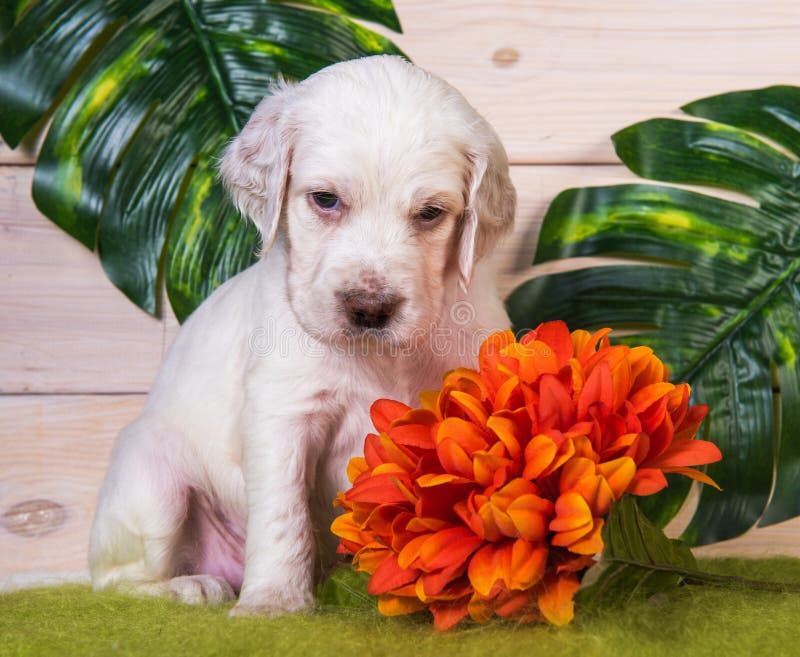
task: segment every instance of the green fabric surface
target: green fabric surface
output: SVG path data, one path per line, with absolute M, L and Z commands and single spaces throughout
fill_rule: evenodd
M 274 618 L 227 618 L 228 605 L 220 607 L 192 607 L 165 600 L 136 598 L 114 593 L 92 593 L 87 586 L 72 585 L 0 594 L 0 654 L 25 656 L 160 655 L 201 657 L 215 655 L 336 656 L 373 657 L 403 655 L 446 657 L 452 655 L 462 657 L 516 655 L 645 657 L 671 655 L 730 657 L 739 655 L 800 656 L 800 594 L 690 586 L 647 600 L 635 600 L 625 605 L 577 611 L 575 622 L 563 629 L 540 625 L 522 626 L 500 621 L 482 625 L 468 625 L 445 634 L 436 634 L 425 614 L 401 618 L 384 618 L 370 613 L 327 608 L 309 615 Z M 800 584 L 800 559 L 781 558 L 758 560 L 726 559 L 701 561 L 701 568 L 714 572 L 766 580 Z

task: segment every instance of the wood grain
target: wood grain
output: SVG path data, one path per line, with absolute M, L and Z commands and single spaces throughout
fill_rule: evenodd
M 132 304 L 108 281 L 96 256 L 38 213 L 29 196 L 32 169 L 0 166 L 0 299 L 0 393 L 140 393 L 148 391 L 163 354 L 179 327 L 166 302 L 164 321 L 151 317 Z M 583 166 L 513 166 L 511 174 L 519 195 L 515 229 L 498 246 L 496 259 L 500 292 L 503 296 L 532 276 L 574 267 L 577 263 L 571 260 L 531 267 L 541 221 L 551 200 L 564 188 L 630 182 L 638 179 L 621 165 Z
M 108 281 L 96 256 L 41 215 L 30 200 L 31 168 L 0 167 L 0 320 L 0 392 L 146 392 L 162 355 L 163 325 L 133 305 Z
M 780 83 L 799 84 L 800 71 L 785 53 L 795 51 L 800 27 L 800 5 L 792 0 L 753 3 L 746 1 L 660 2 L 656 0 L 616 0 L 600 3 L 590 0 L 543 1 L 522 0 L 487 3 L 453 0 L 432 3 L 425 0 L 398 0 L 396 6 L 406 34 L 394 37 L 413 61 L 453 83 L 493 124 L 506 144 L 512 163 L 612 163 L 616 161 L 609 138 L 617 130 L 642 119 L 673 113 L 684 103 L 713 94 Z
M 0 138 L 0 164 L 5 165 L 10 165 L 29 166 L 34 164 L 36 151 L 30 149 L 26 149 L 22 147 L 13 150 Z
M 108 281 L 96 256 L 38 213 L 29 196 L 32 169 L 17 167 L 0 167 L 0 289 L 0 363 L 0 392 L 73 393 L 112 393 L 147 392 L 166 345 L 177 331 L 177 324 L 169 312 L 166 322 L 156 320 L 134 306 Z M 503 294 L 529 275 L 538 227 L 551 198 L 567 186 L 609 183 L 635 179 L 619 166 L 550 167 L 514 166 L 512 176 L 519 191 L 518 220 L 515 231 L 498 250 L 499 281 Z
M 503 0 L 489 4 L 467 0 L 395 0 L 405 34 L 392 36 L 415 62 L 450 81 L 496 126 L 514 164 L 512 174 L 520 196 L 516 229 L 498 248 L 498 278 L 504 294 L 529 276 L 575 265 L 569 262 L 530 269 L 541 219 L 551 199 L 564 188 L 630 181 L 636 179 L 616 162 L 609 138 L 617 129 L 644 118 L 674 114 L 681 103 L 712 94 L 779 83 L 800 84 L 796 55 L 800 26 L 800 4 L 793 0 L 677 0 L 667 3 L 652 0 L 563 0 Z M 114 434 L 138 413 L 165 349 L 179 327 L 170 312 L 160 321 L 140 311 L 109 283 L 96 257 L 40 215 L 30 199 L 33 158 L 40 136 L 33 136 L 16 152 L 0 143 L 0 213 L 0 515 L 0 585 L 40 578 L 43 571 L 65 579 L 85 570 L 86 548 L 94 502 Z M 699 550 L 700 554 L 759 556 L 782 553 L 800 557 L 800 518 Z
M 69 572 L 85 568 L 89 531 L 98 489 L 104 474 L 113 438 L 121 428 L 138 414 L 145 400 L 145 395 L 85 396 L 81 395 L 33 396 L 0 396 L 0 517 L 5 516 L 0 523 L 0 586 L 7 575 L 42 571 Z M 61 517 L 58 523 L 44 531 L 35 517 L 29 519 L 28 527 L 20 531 L 20 525 L 10 526 L 8 510 L 32 507 L 31 502 L 47 500 L 61 508 Z
M 143 395 L 21 396 L 0 396 L 0 484 L 0 518 L 9 509 L 34 500 L 50 500 L 64 509 L 64 517 L 58 526 L 47 532 L 29 532 L 11 531 L 0 522 L 0 590 L 5 584 L 40 580 L 42 571 L 51 573 L 56 577 L 69 577 L 85 568 L 89 533 L 97 493 L 106 467 L 113 436 L 139 413 L 145 400 Z M 800 517 L 773 527 L 754 530 L 741 538 L 700 549 L 700 553 L 707 556 L 736 555 L 756 556 L 781 554 L 800 557 Z
M 663 2 L 658 0 L 559 0 L 504 0 L 500 2 L 475 2 L 471 0 L 396 0 L 395 5 L 404 29 L 403 35 L 389 34 L 413 61 L 450 81 L 495 125 L 515 163 L 610 163 L 615 161 L 608 136 L 634 121 L 672 112 L 686 102 L 721 92 L 778 84 L 800 84 L 800 73 L 796 56 L 800 31 L 800 4 L 793 0 L 716 0 Z M 25 156 L 0 149 L 0 163 L 25 161 Z

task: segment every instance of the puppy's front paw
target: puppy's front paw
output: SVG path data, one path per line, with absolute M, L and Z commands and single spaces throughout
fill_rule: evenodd
M 217 605 L 235 599 L 235 594 L 229 583 L 222 578 L 210 575 L 193 575 L 179 576 L 166 580 L 151 582 L 129 582 L 117 584 L 117 589 L 136 595 L 144 595 L 168 598 L 192 605 Z
M 222 578 L 209 575 L 192 575 L 190 576 L 181 576 L 173 578 L 166 583 L 169 590 L 175 598 L 185 603 L 194 605 L 209 604 L 221 604 L 235 598 L 235 594 L 229 583 Z
M 255 616 L 277 616 L 294 613 L 306 613 L 312 611 L 314 606 L 313 596 L 309 591 L 304 593 L 268 590 L 255 592 L 244 590 L 238 602 L 230 612 L 230 617 Z

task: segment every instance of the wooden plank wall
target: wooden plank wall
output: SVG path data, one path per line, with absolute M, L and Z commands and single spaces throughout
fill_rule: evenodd
M 560 189 L 634 179 L 617 163 L 608 136 L 638 119 L 674 114 L 682 103 L 714 93 L 779 83 L 800 84 L 800 5 L 794 0 L 606 0 L 472 2 L 465 0 L 395 0 L 405 33 L 395 39 L 413 60 L 455 84 L 499 130 L 509 153 L 520 198 L 517 229 L 501 251 L 501 283 L 505 292 L 528 274 L 539 224 L 549 201 Z M 44 219 L 31 203 L 32 155 L 23 149 L 13 152 L 0 144 L 0 477 L 0 583 L 19 583 L 35 571 L 70 573 L 84 569 L 88 530 L 96 493 L 114 434 L 136 415 L 166 347 L 176 330 L 174 318 L 152 319 L 130 304 L 106 279 L 96 257 Z M 760 554 L 789 553 L 800 557 L 800 521 L 794 520 L 706 550 L 711 553 Z

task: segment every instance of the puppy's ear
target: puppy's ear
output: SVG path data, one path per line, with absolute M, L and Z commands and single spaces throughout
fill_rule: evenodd
M 466 291 L 470 282 L 475 262 L 491 251 L 497 241 L 513 224 L 516 206 L 516 192 L 509 176 L 507 157 L 498 137 L 486 123 L 488 134 L 483 148 L 472 148 L 466 153 L 469 164 L 467 202 L 464 214 L 459 246 L 458 262 L 461 286 Z
M 270 93 L 256 108 L 242 131 L 227 147 L 220 163 L 220 175 L 238 210 L 246 217 L 253 221 L 261 234 L 263 251 L 268 250 L 275 238 L 286 192 L 294 129 L 286 119 L 286 108 L 296 86 L 281 82 L 272 88 Z

